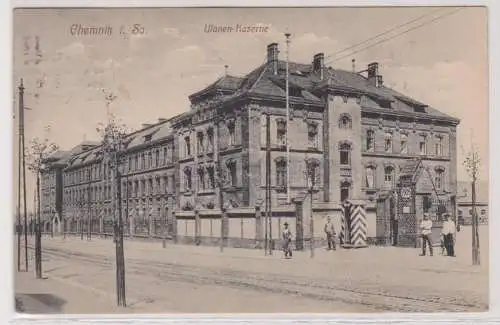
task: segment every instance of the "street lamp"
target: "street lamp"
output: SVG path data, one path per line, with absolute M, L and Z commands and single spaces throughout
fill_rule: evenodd
M 316 165 L 315 165 L 307 159 L 305 161 L 306 165 L 306 169 L 303 174 L 305 175 L 308 192 L 310 196 L 310 257 L 313 258 L 314 256 L 314 228 L 313 205 L 313 197 L 314 193 L 319 192 L 315 185 L 316 181 Z

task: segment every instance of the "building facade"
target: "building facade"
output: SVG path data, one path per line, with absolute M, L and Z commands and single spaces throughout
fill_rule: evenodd
M 120 167 L 122 208 L 127 216 L 168 216 L 177 211 L 261 206 L 266 197 L 266 156 L 270 156 L 270 182 L 272 207 L 285 205 L 313 186 L 315 203 L 338 206 L 346 199 L 364 200 L 375 204 L 378 197 L 395 189 L 402 169 L 410 161 L 418 158 L 424 166 L 434 194 L 447 199 L 455 198 L 457 190 L 456 128 L 459 120 L 384 86 L 377 63 L 370 63 L 364 71 L 344 71 L 325 66 L 323 53 L 314 55 L 310 64 L 289 62 L 289 110 L 286 109 L 286 63 L 278 58 L 278 46 L 275 42 L 267 47 L 267 61 L 243 77 L 225 76 L 204 89 L 190 96 L 191 108 L 185 113 L 167 120 L 162 119 L 128 135 Z M 111 215 L 111 189 L 109 167 L 102 159 L 99 145 L 67 156 L 62 178 L 62 217 L 90 215 L 105 219 Z

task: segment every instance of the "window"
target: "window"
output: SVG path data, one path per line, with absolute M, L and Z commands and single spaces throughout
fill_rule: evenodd
M 230 121 L 227 126 L 228 130 L 229 140 L 229 146 L 236 145 L 236 136 L 235 127 L 235 123 L 234 121 Z
M 191 168 L 189 167 L 185 167 L 184 170 L 184 190 L 186 191 L 190 191 L 192 187 L 192 181 Z
M 141 155 L 141 169 L 144 169 L 145 167 L 146 162 L 145 155 L 143 152 Z
M 341 143 L 339 147 L 340 157 L 340 164 L 343 165 L 350 165 L 351 161 L 350 162 L 351 145 L 348 143 Z
M 435 155 L 437 156 L 441 156 L 442 154 L 442 147 L 443 149 L 442 140 L 443 140 L 442 136 L 437 136 L 435 140 Z
M 229 160 L 226 165 L 228 169 L 230 180 L 229 180 L 232 187 L 236 187 L 237 185 L 237 176 L 236 161 L 232 160 Z
M 368 166 L 365 170 L 365 187 L 370 189 L 375 188 L 375 180 L 376 170 L 375 166 Z
M 205 171 L 203 167 L 199 167 L 198 170 L 198 190 L 200 191 L 205 189 L 206 188 L 205 177 Z
M 154 157 L 155 164 L 154 162 L 156 168 L 157 167 L 160 165 L 160 152 L 158 148 L 155 152 L 155 159 Z
M 213 166 L 209 166 L 207 169 L 208 177 L 208 186 L 210 189 L 214 189 L 215 187 L 215 170 Z
M 152 153 L 150 150 L 147 154 L 148 161 L 147 164 L 147 168 L 151 168 L 152 167 L 152 163 L 153 159 Z
M 436 189 L 443 189 L 444 183 L 444 169 L 438 169 L 436 170 L 435 179 L 435 184 Z
M 168 151 L 167 147 L 164 147 L 163 149 L 163 153 L 162 164 L 164 165 L 168 163 Z
M 375 132 L 372 130 L 367 130 L 366 145 L 366 150 L 369 152 L 373 152 L 375 147 Z
M 426 140 L 427 140 L 425 135 L 420 135 L 419 140 L 419 149 L 420 155 L 426 155 L 427 153 L 427 144 Z
M 156 177 L 156 182 L 155 193 L 160 194 L 161 192 L 161 179 L 158 177 Z
M 287 184 L 287 163 L 285 158 L 281 157 L 276 160 L 276 186 L 280 188 L 282 190 L 286 190 Z
M 139 158 L 137 154 L 135 157 L 135 164 L 134 169 L 137 170 L 138 170 L 139 166 Z
M 395 179 L 394 170 L 395 172 L 394 167 L 390 166 L 386 166 L 384 170 L 384 176 L 385 186 L 386 188 L 390 188 L 394 187 Z
M 278 145 L 285 146 L 286 146 L 286 123 L 287 123 L 284 119 L 280 119 L 276 121 L 277 127 L 277 141 Z
M 314 148 L 316 149 L 319 147 L 318 140 L 319 139 L 318 134 L 318 127 L 317 123 L 311 122 L 309 123 L 308 124 L 308 145 L 310 148 Z
M 185 148 L 185 156 L 191 156 L 191 147 L 190 138 L 191 137 L 187 136 L 184 138 Z
M 349 199 L 350 195 L 349 191 L 350 185 L 348 182 L 342 182 L 340 188 L 340 201 L 343 202 L 348 199 Z
M 212 128 L 209 128 L 207 131 L 207 151 L 211 152 L 212 150 L 213 152 L 214 142 L 214 132 Z
M 400 147 L 402 155 L 403 154 L 408 154 L 408 139 L 406 134 L 401 134 Z
M 163 176 L 163 191 L 164 193 L 168 193 L 169 191 L 168 177 L 167 176 Z
M 307 171 L 307 184 L 308 188 L 314 188 L 319 185 L 320 181 L 319 176 L 319 161 L 318 161 L 314 159 L 306 162 L 307 166 L 306 165 Z
M 339 119 L 339 128 L 344 129 L 351 129 L 352 127 L 352 121 L 349 115 L 347 114 L 342 114 Z
M 393 151 L 393 147 L 392 134 L 388 132 L 385 135 L 384 145 L 384 149 L 386 153 L 392 153 Z
M 204 136 L 203 132 L 198 132 L 197 135 L 197 144 L 198 154 L 203 153 L 205 151 L 204 146 Z

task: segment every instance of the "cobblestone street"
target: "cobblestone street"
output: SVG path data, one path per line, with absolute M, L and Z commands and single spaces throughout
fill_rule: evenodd
M 264 256 L 264 251 L 227 248 L 221 253 L 218 247 L 188 246 L 168 244 L 165 249 L 160 242 L 125 241 L 126 276 L 128 307 L 125 312 L 139 313 L 196 312 L 235 312 L 248 313 L 263 312 L 393 312 L 485 311 L 488 305 L 488 245 L 487 228 L 481 230 L 482 266 L 473 267 L 470 262 L 470 227 L 459 233 L 456 258 L 441 256 L 438 248 L 434 257 L 419 257 L 419 249 L 384 247 L 371 247 L 367 249 L 326 251 L 322 248 L 315 250 L 315 257 L 311 259 L 308 251 L 295 253 L 292 260 L 284 260 L 280 251 L 275 251 L 273 256 Z M 67 289 L 59 295 L 67 295 L 64 300 L 71 300 L 72 291 L 99 296 L 104 302 L 97 307 L 88 306 L 82 310 L 89 313 L 102 312 L 103 306 L 115 306 L 115 286 L 114 245 L 112 240 L 95 238 L 89 241 L 73 237 L 47 237 L 42 240 L 44 274 L 54 285 L 55 290 L 62 287 Z M 22 281 L 19 273 L 16 277 L 16 293 L 21 292 Z M 60 312 L 76 312 L 72 309 L 63 305 Z M 109 312 L 123 312 L 113 307 L 109 307 Z M 50 291 L 50 285 L 44 289 Z

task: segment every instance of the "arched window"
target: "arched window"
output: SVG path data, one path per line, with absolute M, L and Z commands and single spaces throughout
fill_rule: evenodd
M 435 171 L 434 186 L 437 187 L 435 188 L 440 190 L 444 189 L 444 176 L 445 172 L 444 167 L 438 166 L 439 167 L 436 167 Z
M 367 130 L 366 135 L 366 151 L 371 152 L 373 152 L 375 148 L 375 133 L 374 131 L 370 129 L 371 130 Z
M 340 185 L 340 201 L 343 202 L 348 199 L 350 198 L 350 190 L 349 192 L 350 187 L 350 183 L 346 181 L 342 181 Z
M 386 132 L 384 142 L 384 149 L 386 153 L 392 153 L 393 149 L 393 146 L 392 133 L 388 132 Z
M 280 157 L 275 160 L 276 165 L 276 186 L 280 188 L 280 190 L 286 190 L 287 184 L 287 165 L 286 158 L 282 157 Z
M 236 131 L 235 122 L 234 120 L 230 120 L 227 125 L 229 140 L 229 145 L 236 145 Z
M 199 167 L 198 170 L 198 188 L 199 190 L 203 190 L 206 188 L 205 179 L 205 171 L 203 167 Z
M 313 188 L 319 185 L 320 181 L 319 161 L 315 159 L 310 159 L 306 161 L 307 179 L 307 184 L 308 188 Z
M 227 168 L 229 177 L 230 177 L 229 182 L 233 188 L 237 186 L 237 174 L 236 161 L 233 159 L 229 159 L 226 163 Z
M 400 141 L 400 150 L 402 154 L 408 154 L 408 136 L 405 134 L 401 134 Z
M 191 168 L 189 167 L 185 167 L 184 170 L 184 190 L 186 191 L 190 191 L 192 187 L 192 179 Z
M 286 146 L 286 131 L 287 123 L 285 119 L 284 119 L 281 118 L 276 120 L 276 127 L 277 141 L 278 145 Z
M 348 115 L 350 114 L 342 114 L 339 119 L 338 124 L 339 124 L 339 128 L 344 129 L 351 129 L 352 127 L 352 121 L 350 116 Z
M 375 186 L 376 166 L 374 165 L 367 165 L 365 169 L 365 187 L 369 189 L 375 188 L 376 184 Z
M 384 171 L 384 175 L 385 187 L 388 188 L 393 188 L 395 183 L 395 170 L 393 166 L 385 166 Z
M 340 164 L 343 165 L 350 165 L 351 163 L 351 144 L 346 142 L 341 142 L 339 145 L 340 160 Z

